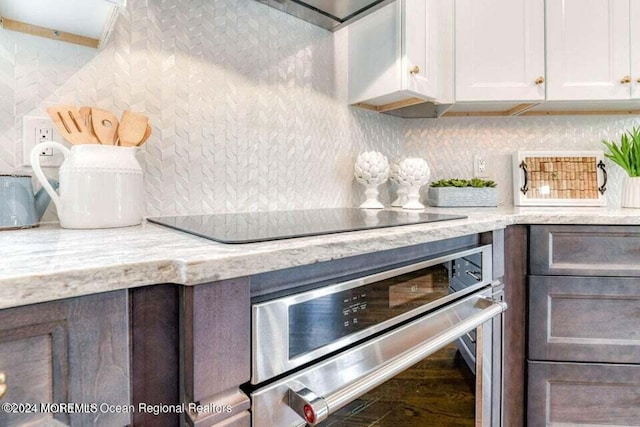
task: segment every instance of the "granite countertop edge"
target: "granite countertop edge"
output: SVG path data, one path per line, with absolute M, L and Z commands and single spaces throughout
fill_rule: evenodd
M 66 230 L 50 225 L 35 229 L 0 232 L 0 309 L 66 298 L 150 285 L 168 283 L 192 285 L 246 276 L 298 266 L 495 230 L 519 224 L 640 225 L 640 209 L 582 208 L 555 208 L 480 208 L 458 209 L 428 208 L 428 212 L 469 215 L 466 219 L 275 241 L 236 245 L 225 245 L 149 223 L 137 227 L 103 230 Z

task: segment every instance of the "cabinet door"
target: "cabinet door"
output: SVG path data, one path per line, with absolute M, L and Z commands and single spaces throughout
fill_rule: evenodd
M 403 38 L 403 63 L 401 73 L 403 81 L 402 87 L 419 97 L 430 98 L 438 98 L 438 84 L 437 80 L 438 70 L 438 36 L 437 25 L 438 15 L 436 2 L 442 0 L 404 0 L 403 5 L 403 12 L 404 31 Z
M 560 426 L 638 426 L 640 418 L 640 368 L 636 365 L 624 365 L 553 363 L 532 362 L 528 364 L 528 392 L 527 427 Z
M 348 44 L 349 104 L 355 104 L 365 102 L 377 105 L 398 101 L 403 97 L 392 96 L 401 90 L 400 66 L 401 52 L 401 23 L 400 2 L 394 2 L 360 19 L 347 27 L 348 35 Z
M 130 403 L 129 369 L 128 299 L 126 290 L 8 309 L 0 310 L 0 371 L 6 375 L 7 392 L 1 402 L 28 403 L 101 403 L 123 407 Z M 131 424 L 130 414 L 96 410 L 48 413 L 44 412 L 0 413 L 0 426 L 4 427 L 29 425 L 122 426 Z
M 640 330 L 637 326 L 640 322 L 640 278 L 615 277 L 529 276 L 529 358 L 539 360 L 616 363 L 640 363 Z
M 631 37 L 630 41 L 631 45 L 631 72 L 632 98 L 636 99 L 640 99 L 640 0 L 630 0 L 630 12 L 631 22 L 630 26 L 631 32 Z
M 547 5 L 547 23 L 546 27 L 547 43 L 547 100 L 621 100 L 630 98 L 630 27 L 629 12 L 630 0 L 548 0 Z
M 531 225 L 530 230 L 530 274 L 537 275 L 582 276 L 623 276 L 640 277 L 640 263 L 638 263 L 638 253 L 640 246 L 640 228 L 636 226 L 603 226 L 555 225 Z
M 545 99 L 544 84 L 537 78 L 544 77 L 544 0 L 456 0 L 455 25 L 456 101 L 514 101 L 541 100 Z

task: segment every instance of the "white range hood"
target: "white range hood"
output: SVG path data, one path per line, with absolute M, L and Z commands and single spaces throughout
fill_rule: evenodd
M 304 20 L 329 30 L 334 31 L 396 0 L 257 0 L 263 3 Z

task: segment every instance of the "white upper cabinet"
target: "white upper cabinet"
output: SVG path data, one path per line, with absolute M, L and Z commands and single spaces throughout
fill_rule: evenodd
M 435 1 L 415 0 L 404 0 L 404 6 L 402 11 L 404 24 L 404 38 L 401 69 L 401 75 L 403 79 L 402 86 L 416 95 L 434 99 L 438 97 L 438 48 L 437 15 Z M 406 72 L 402 72 L 402 67 L 406 68 Z
M 545 96 L 544 84 L 545 76 L 544 51 L 544 0 L 455 0 L 455 101 L 530 101 L 543 100 Z
M 640 107 L 640 0 L 398 0 L 347 26 L 349 41 L 349 104 L 404 117 L 499 115 L 585 114 L 591 111 L 608 112 L 612 114 L 639 114 Z
M 349 49 L 349 103 L 368 106 L 382 110 L 399 106 L 415 104 L 427 100 L 437 100 L 442 96 L 439 84 L 441 46 L 439 26 L 443 24 L 441 11 L 444 4 L 450 2 L 441 0 L 398 0 L 353 23 L 348 27 Z
M 631 35 L 630 39 L 631 47 L 630 45 L 631 53 L 631 78 L 632 80 L 631 85 L 632 89 L 631 96 L 634 99 L 640 99 L 640 0 L 630 0 L 630 25 Z
M 547 0 L 546 10 L 547 18 L 546 28 L 547 44 L 547 100 L 620 100 L 629 99 L 631 90 L 630 35 L 630 0 Z

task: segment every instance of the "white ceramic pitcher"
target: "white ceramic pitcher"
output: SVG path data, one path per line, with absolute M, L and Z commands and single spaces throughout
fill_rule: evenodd
M 143 216 L 143 172 L 135 156 L 137 148 L 87 144 L 73 146 L 70 150 L 56 142 L 46 142 L 37 145 L 31 153 L 31 163 L 34 173 L 55 204 L 62 228 L 86 229 L 122 227 L 140 224 Z M 41 169 L 39 152 L 50 147 L 60 150 L 64 155 L 65 159 L 59 171 L 59 196 L 52 188 Z

